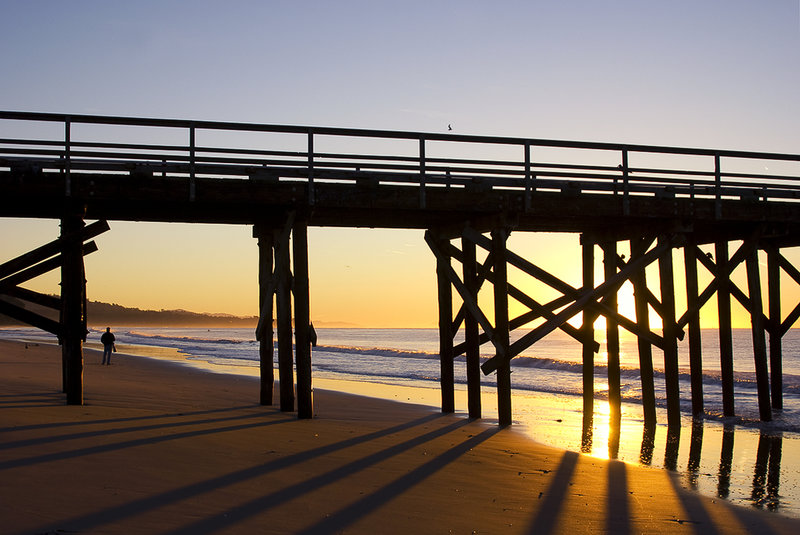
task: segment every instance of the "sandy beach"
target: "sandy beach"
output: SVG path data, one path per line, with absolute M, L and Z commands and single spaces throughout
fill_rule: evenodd
M 800 533 L 800 520 L 741 507 L 683 490 L 669 472 L 601 460 L 541 445 L 512 428 L 504 429 L 460 416 L 443 416 L 427 407 L 315 389 L 315 419 L 300 421 L 293 414 L 257 405 L 258 385 L 252 378 L 209 373 L 141 357 L 117 355 L 112 366 L 101 366 L 95 354 L 87 350 L 84 406 L 66 406 L 61 391 L 60 347 L 0 341 L 0 523 L 7 534 L 64 533 L 421 533 Z

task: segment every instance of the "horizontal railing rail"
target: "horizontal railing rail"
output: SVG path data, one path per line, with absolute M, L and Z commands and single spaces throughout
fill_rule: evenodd
M 65 176 L 67 195 L 70 190 L 70 174 L 80 172 L 123 174 L 152 173 L 157 176 L 190 178 L 192 196 L 196 177 L 245 178 L 257 179 L 264 176 L 306 181 L 310 204 L 315 202 L 315 182 L 356 182 L 365 178 L 376 184 L 417 186 L 421 207 L 425 206 L 425 187 L 520 189 L 525 192 L 527 208 L 535 191 L 563 191 L 571 194 L 594 193 L 621 195 L 627 207 L 631 197 L 646 195 L 715 198 L 718 212 L 722 199 L 739 198 L 766 202 L 800 200 L 800 155 L 794 154 L 488 136 L 304 126 L 0 111 L 0 169 L 21 165 L 33 166 L 45 173 L 58 173 Z M 270 134 L 271 138 L 258 140 L 258 147 L 223 145 L 220 132 L 237 134 L 256 133 Z M 136 134 L 150 138 L 145 142 L 128 142 L 122 130 L 102 131 L 108 127 L 136 127 Z M 58 140 L 49 129 L 43 134 L 35 129 L 42 124 L 60 124 Z M 403 145 L 367 151 L 373 143 L 388 141 Z M 213 143 L 197 143 L 198 131 L 209 137 Z M 168 129 L 172 142 L 157 142 L 166 136 L 164 129 Z M 184 136 L 186 143 L 174 142 L 175 135 Z M 285 149 L 288 144 L 297 146 L 296 150 Z M 518 151 L 509 158 L 509 149 Z M 78 125 L 89 129 L 79 132 Z M 329 148 L 348 145 L 346 149 Z

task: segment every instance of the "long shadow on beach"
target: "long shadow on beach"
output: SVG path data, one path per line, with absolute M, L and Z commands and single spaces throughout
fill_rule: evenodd
M 191 431 L 139 438 L 127 441 L 103 444 L 66 451 L 62 451 L 31 457 L 0 462 L 0 470 L 22 467 L 40 463 L 57 461 L 127 448 L 149 445 L 163 442 L 231 431 L 235 431 L 259 427 L 263 427 L 285 423 L 296 420 L 287 416 L 281 420 L 261 421 L 230 426 L 208 428 Z M 187 425 L 194 425 L 213 424 L 245 418 L 255 418 L 255 415 L 237 415 L 226 418 L 155 425 L 146 427 L 145 429 L 161 429 Z M 111 430 L 116 433 L 126 432 L 127 428 Z M 94 436 L 90 432 L 88 436 Z
M 243 520 L 336 482 L 402 453 L 448 434 L 468 424 L 468 421 L 459 421 L 446 426 L 414 437 L 294 485 L 280 489 L 220 514 L 170 532 L 171 535 L 218 531 Z M 496 433 L 497 429 L 487 429 L 481 433 L 452 447 L 443 454 L 422 465 L 370 495 L 363 498 L 343 509 L 330 515 L 318 523 L 298 533 L 308 534 L 317 533 L 333 533 L 344 528 L 439 470 L 473 447 Z
M 95 438 L 127 433 L 158 430 L 197 425 L 205 425 L 231 421 L 256 418 L 263 419 L 264 414 L 261 410 L 247 414 L 236 414 L 231 416 L 193 420 L 171 421 L 148 425 L 136 426 L 126 426 L 107 429 L 101 429 L 58 435 L 50 435 L 0 443 L 0 450 L 18 448 L 41 444 L 88 438 Z M 79 422 L 64 422 L 63 425 L 74 425 L 79 424 L 84 426 L 101 425 L 147 420 L 167 420 L 215 413 L 237 411 L 244 409 L 262 409 L 258 404 L 227 409 L 220 409 L 182 413 L 156 415 L 128 418 L 98 420 Z M 64 458 L 80 456 L 83 449 L 62 452 Z M 34 458 L 20 460 L 18 465 L 32 464 L 39 461 Z M 48 425 L 37 426 L 27 426 L 27 429 L 39 429 Z M 6 468 L 5 463 L 0 463 L 0 469 Z M 44 460 L 55 460 L 47 456 Z M 11 428 L 10 430 L 19 430 L 22 428 Z M 8 431 L 0 428 L 0 433 Z M 114 444 L 107 445 L 110 449 Z
M 32 531 L 36 533 L 52 531 L 56 529 L 78 529 L 86 532 L 100 526 L 145 513 L 173 503 L 211 492 L 326 455 L 337 451 L 419 426 L 441 417 L 436 413 L 415 420 L 355 437 L 335 443 L 314 448 L 265 463 L 147 497 L 114 507 L 58 522 L 58 525 L 44 526 Z M 270 497 L 266 497 L 244 505 L 226 513 L 228 517 L 222 515 L 203 519 L 201 528 L 182 528 L 176 531 L 189 533 L 210 532 L 268 508 L 260 504 Z M 347 470 L 338 469 L 298 485 L 292 490 L 282 489 L 278 494 L 285 496 L 292 492 L 298 495 L 333 481 L 359 468 L 351 465 Z M 460 422 L 423 435 L 374 455 L 373 464 L 409 447 L 413 443 L 418 444 L 447 433 L 466 424 Z M 237 428 L 284 423 L 295 420 L 283 419 L 244 426 L 201 430 L 196 432 L 168 435 L 163 440 L 188 437 L 198 434 L 218 433 Z M 162 437 L 150 439 L 135 440 L 115 446 L 122 447 L 160 441 Z M 357 463 L 366 467 L 369 462 L 363 459 Z

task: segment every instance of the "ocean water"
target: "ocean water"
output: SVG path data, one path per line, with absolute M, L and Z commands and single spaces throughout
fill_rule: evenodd
M 775 412 L 772 423 L 759 422 L 751 334 L 748 329 L 734 330 L 734 353 L 736 418 L 722 418 L 721 388 L 717 330 L 707 329 L 703 331 L 705 416 L 701 422 L 692 421 L 687 342 L 679 346 L 683 424 L 680 433 L 667 436 L 662 354 L 653 348 L 659 424 L 653 436 L 644 432 L 636 338 L 621 336 L 622 421 L 618 428 L 609 421 L 606 355 L 603 348 L 595 357 L 595 409 L 591 427 L 583 427 L 581 394 L 582 370 L 580 345 L 562 332 L 552 333 L 512 361 L 513 413 L 515 425 L 538 441 L 590 455 L 675 471 L 684 486 L 733 502 L 800 518 L 800 330 L 790 330 L 783 340 L 784 410 Z M 408 387 L 403 396 L 409 401 L 438 404 L 438 331 L 434 329 L 317 329 L 318 343 L 312 352 L 313 380 L 337 379 L 357 384 L 382 385 L 369 392 L 387 392 L 386 397 L 398 398 L 397 387 Z M 120 353 L 152 355 L 155 348 L 169 348 L 180 353 L 182 363 L 220 372 L 258 376 L 258 344 L 251 329 L 119 328 L 114 328 Z M 495 376 L 482 376 L 484 416 L 489 421 L 496 421 Z M 53 343 L 51 336 L 32 329 L 0 329 L 1 337 L 37 342 Z M 457 412 L 466 413 L 466 374 L 462 357 L 456 359 Z M 99 348 L 100 330 L 89 334 L 86 348 Z M 488 344 L 481 348 L 490 356 Z M 96 356 L 87 352 L 87 360 Z

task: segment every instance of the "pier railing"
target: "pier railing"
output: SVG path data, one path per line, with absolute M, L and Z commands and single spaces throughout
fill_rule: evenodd
M 425 206 L 426 187 L 506 189 L 524 191 L 527 209 L 536 191 L 554 191 L 572 194 L 604 194 L 622 196 L 625 207 L 633 196 L 696 197 L 716 200 L 731 199 L 795 202 L 800 198 L 800 154 L 788 154 L 471 135 L 242 123 L 60 114 L 0 111 L 0 170 L 17 165 L 34 166 L 38 172 L 64 174 L 68 196 L 70 173 L 138 174 L 195 179 L 199 177 L 298 180 L 308 183 L 308 202 L 315 203 L 315 184 L 329 182 L 418 187 L 421 207 Z

